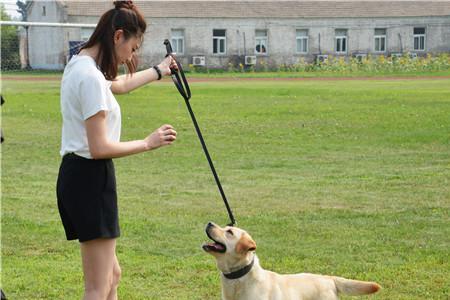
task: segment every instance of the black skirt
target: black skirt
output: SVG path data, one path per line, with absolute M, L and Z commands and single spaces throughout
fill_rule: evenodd
M 116 238 L 120 236 L 117 201 L 116 185 L 114 165 L 112 159 L 99 159 L 101 160 L 88 159 L 72 154 L 68 154 L 63 157 L 59 171 L 57 183 L 57 199 L 60 216 L 66 233 L 67 240 L 73 240 L 77 239 L 82 242 L 100 238 Z

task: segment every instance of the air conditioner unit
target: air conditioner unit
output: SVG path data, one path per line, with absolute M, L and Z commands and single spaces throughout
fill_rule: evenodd
M 353 57 L 357 59 L 360 63 L 363 59 L 365 59 L 367 58 L 367 54 L 361 53 L 355 53 L 357 54 L 353 54 Z
M 256 56 L 245 56 L 245 65 L 256 65 Z
M 205 66 L 205 56 L 193 56 L 193 65 L 196 66 Z
M 317 63 L 321 63 L 326 62 L 324 61 L 328 59 L 328 55 L 316 55 L 315 62 Z
M 391 57 L 395 59 L 395 58 L 399 58 L 403 57 L 403 54 L 401 53 L 391 53 Z

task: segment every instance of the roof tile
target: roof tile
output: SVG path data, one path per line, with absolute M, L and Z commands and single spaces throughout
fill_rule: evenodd
M 301 18 L 370 17 L 405 17 L 428 16 L 450 16 L 450 1 L 407 1 L 403 0 L 391 1 L 380 0 L 376 1 L 324 1 L 320 0 L 312 1 L 303 0 L 279 1 L 256 0 L 242 1 L 225 1 L 221 0 L 209 1 L 202 0 L 192 1 L 180 0 L 150 1 L 134 1 L 146 18 L 170 17 L 177 18 L 261 18 L 265 17 L 276 18 Z M 69 16 L 99 16 L 107 10 L 113 7 L 112 1 L 98 1 L 72 0 L 64 2 Z

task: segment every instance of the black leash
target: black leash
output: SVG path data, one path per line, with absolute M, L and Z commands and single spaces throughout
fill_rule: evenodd
M 183 71 L 182 66 L 176 59 L 173 53 L 170 41 L 166 39 L 164 42 L 167 52 L 167 56 L 171 56 L 175 61 L 177 65 L 178 70 L 171 68 L 171 76 L 174 83 L 180 93 L 184 99 L 195 128 L 210 167 L 213 174 L 221 195 L 226 207 L 231 222 L 228 226 L 234 226 L 236 222 L 222 187 L 218 176 L 215 169 L 199 127 L 192 109 L 189 100 L 191 98 L 191 94 L 189 86 Z

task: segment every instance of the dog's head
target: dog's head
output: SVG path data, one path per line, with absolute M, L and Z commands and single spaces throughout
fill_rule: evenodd
M 256 251 L 256 243 L 246 231 L 236 227 L 232 227 L 228 226 L 223 228 L 211 222 L 206 227 L 206 235 L 214 242 L 206 243 L 202 246 L 204 250 L 215 257 L 217 261 L 219 269 L 224 272 L 228 272 L 238 267 L 246 265 L 251 258 L 251 252 Z

